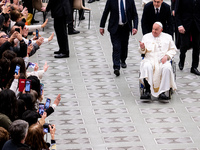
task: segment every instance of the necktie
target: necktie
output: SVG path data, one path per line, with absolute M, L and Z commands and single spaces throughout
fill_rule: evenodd
M 120 3 L 121 16 L 122 18 L 122 23 L 126 23 L 126 17 L 125 13 L 123 0 L 121 0 Z
M 157 20 L 159 15 L 159 10 L 160 9 L 156 8 L 156 14 Z

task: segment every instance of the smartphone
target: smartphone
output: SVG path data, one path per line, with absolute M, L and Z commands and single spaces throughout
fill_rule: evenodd
M 46 122 L 43 126 L 43 131 L 46 133 L 50 132 L 49 125 L 52 127 L 51 124 L 47 123 Z
M 31 86 L 31 80 L 26 80 L 25 85 L 25 92 L 30 92 Z
M 39 32 L 37 28 L 36 30 L 36 34 L 37 40 L 39 37 Z
M 19 79 L 19 81 L 18 88 L 19 92 L 23 92 L 25 85 L 26 79 Z
M 16 31 L 20 33 L 20 28 L 15 28 L 15 32 Z
M 18 72 L 20 69 L 20 65 L 16 65 L 15 72 L 18 76 Z
M 28 47 L 32 42 L 29 38 Z
M 41 96 L 43 93 L 44 84 L 40 83 L 40 88 Z
M 51 101 L 51 99 L 49 98 L 47 98 L 44 108 L 44 109 L 48 109 L 50 105 Z
M 33 68 L 35 68 L 35 65 L 37 64 L 30 62 L 28 63 L 28 67 Z
M 39 103 L 39 114 L 42 115 L 43 115 L 44 111 L 44 103 Z

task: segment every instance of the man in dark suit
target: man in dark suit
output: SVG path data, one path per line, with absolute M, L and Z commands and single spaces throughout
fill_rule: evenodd
M 113 62 L 114 74 L 119 77 L 120 73 L 119 71 L 120 69 L 120 63 L 122 68 L 126 68 L 127 67 L 126 62 L 125 63 L 127 57 L 128 51 L 128 46 L 129 36 L 131 32 L 134 36 L 137 32 L 138 22 L 138 16 L 134 0 L 107 0 L 100 24 L 100 34 L 103 35 L 104 33 L 104 29 L 107 18 L 109 13 L 110 13 L 110 17 L 108 26 L 108 30 L 110 33 L 111 40 L 113 48 L 112 59 L 113 57 Z M 134 25 L 132 28 L 132 20 Z
M 180 55 L 179 68 L 181 70 L 183 70 L 185 59 L 185 55 L 187 51 L 187 50 L 190 46 L 190 42 L 192 38 L 192 45 L 193 49 L 192 58 L 192 64 L 190 72 L 196 74 L 196 75 L 200 75 L 200 73 L 197 68 L 198 68 L 199 62 L 199 49 L 200 43 L 199 45 L 200 37 L 200 0 L 176 0 L 176 16 L 175 14 L 179 32 L 181 37 Z
M 64 58 L 69 57 L 69 51 L 68 38 L 67 31 L 66 27 L 67 21 L 71 21 L 72 20 L 71 16 L 71 8 L 69 0 L 49 0 L 49 2 L 46 8 L 44 7 L 41 9 L 44 11 L 50 11 L 51 9 L 51 15 L 53 19 L 54 17 L 54 27 L 56 34 L 59 47 L 59 51 L 55 51 L 54 54 L 58 54 L 53 57 L 58 58 Z
M 141 23 L 142 27 L 142 31 L 143 35 L 144 35 L 151 32 L 153 24 L 157 21 L 161 22 L 163 26 L 163 32 L 167 33 L 171 35 L 173 35 L 173 31 L 172 18 L 171 14 L 170 7 L 167 3 L 163 2 L 163 0 L 153 0 L 153 2 L 151 2 L 147 3 L 144 7 Z

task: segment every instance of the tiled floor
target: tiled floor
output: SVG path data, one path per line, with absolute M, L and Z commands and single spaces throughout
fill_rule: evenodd
M 55 113 L 46 119 L 52 124 L 56 124 L 56 134 L 57 150 L 64 150 L 200 150 L 200 145 L 200 88 L 199 90 L 200 82 L 199 77 L 189 73 L 191 62 L 191 51 L 188 51 L 185 67 L 183 71 L 177 69 L 176 78 L 178 89 L 174 94 L 169 103 L 165 104 L 155 101 L 151 103 L 142 103 L 139 97 L 139 86 L 138 79 L 139 63 L 141 59 L 138 49 L 138 42 L 142 37 L 141 30 L 139 27 L 138 35 L 130 37 L 129 50 L 129 56 L 127 61 L 128 67 L 125 69 L 121 69 L 121 75 L 117 78 L 113 73 L 111 55 L 111 45 L 108 31 L 103 37 L 99 33 L 99 23 L 106 0 L 101 0 L 90 4 L 86 3 L 86 6 L 92 9 L 91 24 L 91 29 L 88 30 L 88 14 L 85 15 L 86 19 L 75 29 L 80 30 L 80 34 L 69 36 L 70 52 L 70 58 L 64 59 L 55 59 L 53 53 L 58 49 L 56 37 L 48 44 L 42 45 L 39 51 L 31 59 L 32 62 L 38 62 L 41 69 L 46 60 L 50 67 L 41 81 L 45 86 L 45 98 L 50 97 L 53 101 L 59 92 L 62 98 L 61 102 Z M 48 13 L 49 22 L 44 32 L 40 32 L 44 37 L 48 37 L 53 31 L 53 22 Z M 140 20 L 142 12 L 141 0 L 135 0 Z M 42 14 L 37 13 L 35 19 L 42 20 Z M 178 63 L 178 53 L 174 59 Z

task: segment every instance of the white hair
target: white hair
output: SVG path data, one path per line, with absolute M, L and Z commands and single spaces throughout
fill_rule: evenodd
M 163 28 L 163 27 L 162 23 L 157 21 L 157 22 L 154 23 L 157 24 L 162 28 Z

